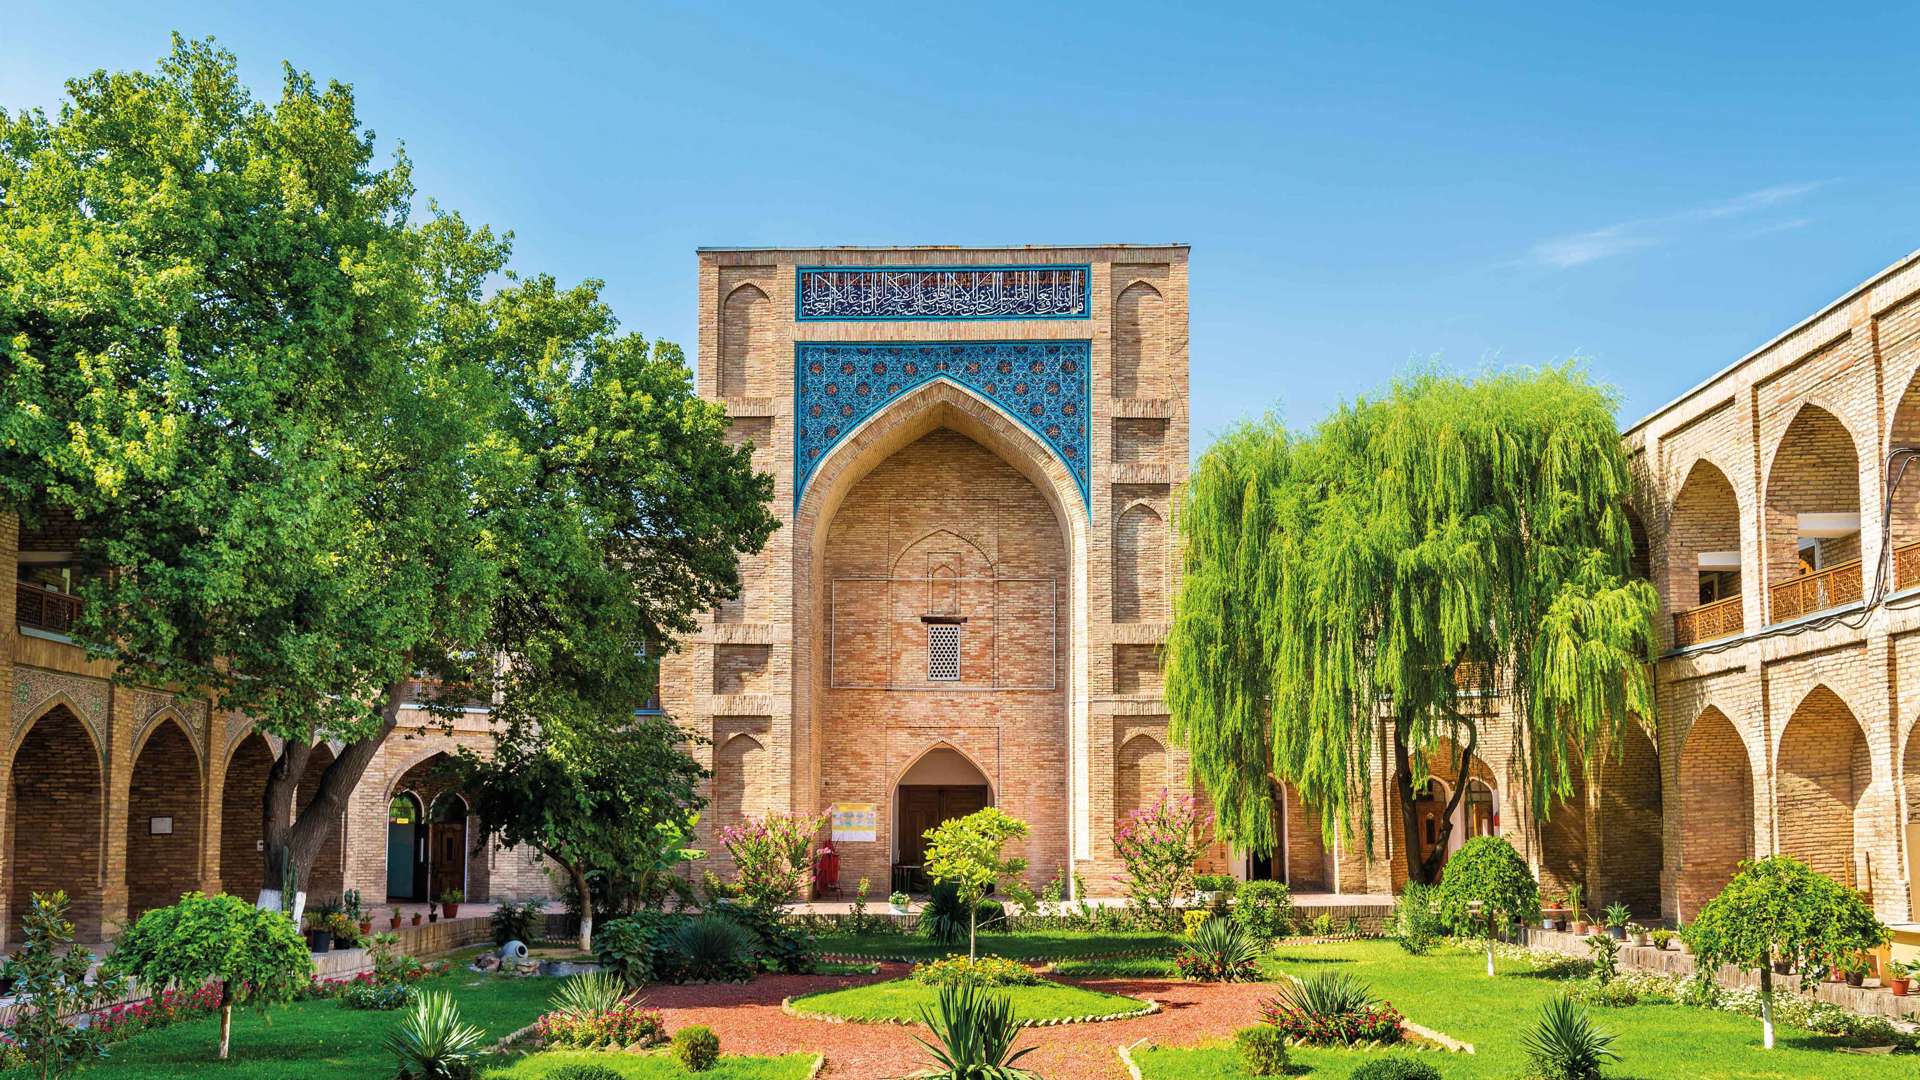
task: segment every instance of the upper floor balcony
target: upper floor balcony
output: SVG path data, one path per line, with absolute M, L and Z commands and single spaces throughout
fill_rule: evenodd
M 16 583 L 16 622 L 21 626 L 61 634 L 68 634 L 81 614 L 81 602 L 77 596 L 40 585 L 21 581 Z

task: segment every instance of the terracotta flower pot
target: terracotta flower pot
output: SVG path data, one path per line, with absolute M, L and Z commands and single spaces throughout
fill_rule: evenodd
M 457 902 L 443 904 L 445 916 L 450 920 L 458 917 L 458 912 L 460 904 Z
M 1888 980 L 1888 986 L 1893 996 L 1898 997 L 1907 997 L 1911 983 L 1910 978 L 1901 977 Z
M 416 911 L 411 917 L 411 925 L 416 926 L 420 925 L 422 921 L 422 915 Z
M 372 924 L 371 920 L 362 920 L 357 925 L 362 936 L 367 936 L 372 934 Z
M 390 917 L 390 929 L 396 930 L 402 927 L 402 917 L 397 913 Z

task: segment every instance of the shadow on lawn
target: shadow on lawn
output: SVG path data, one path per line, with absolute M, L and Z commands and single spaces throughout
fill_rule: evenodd
M 1311 953 L 1275 952 L 1269 955 L 1270 961 L 1308 965 L 1322 965 L 1351 964 L 1357 962 L 1352 958 L 1328 956 Z

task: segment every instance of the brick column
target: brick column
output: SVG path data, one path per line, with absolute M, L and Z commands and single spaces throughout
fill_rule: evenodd
M 12 848 L 9 816 L 12 792 L 11 764 L 15 748 L 12 711 L 14 658 L 10 647 L 0 650 L 0 701 L 7 703 L 8 708 L 0 713 L 0 884 L 10 881 Z M 16 600 L 18 521 L 13 514 L 0 513 L 0 633 L 9 644 L 17 639 L 16 624 Z M 9 889 L 0 886 L 0 948 L 7 946 L 10 930 Z
M 138 718 L 136 694 L 122 687 L 113 686 L 110 693 L 102 770 L 106 804 L 102 823 L 105 830 L 101 846 L 101 916 L 103 931 L 126 920 L 128 913 L 127 864 L 127 838 L 133 765 L 133 739 Z

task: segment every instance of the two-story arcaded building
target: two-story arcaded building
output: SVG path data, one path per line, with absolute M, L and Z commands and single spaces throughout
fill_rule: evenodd
M 1112 830 L 1118 817 L 1188 783 L 1184 757 L 1168 740 L 1157 664 L 1176 581 L 1172 522 L 1188 460 L 1187 248 L 1178 245 L 1033 248 L 707 249 L 698 253 L 700 392 L 726 405 L 734 434 L 775 477 L 780 531 L 745 568 L 743 596 L 716 609 L 662 666 L 663 707 L 709 741 L 697 751 L 713 772 L 700 842 L 718 854 L 721 828 L 776 810 L 828 815 L 845 889 L 865 877 L 877 893 L 920 884 L 921 832 L 942 819 L 991 803 L 1031 823 L 1025 850 L 1035 884 L 1073 870 L 1093 895 L 1115 894 Z M 1447 846 L 1490 832 L 1514 841 L 1553 897 L 1580 883 L 1590 907 L 1622 900 L 1641 917 L 1690 918 L 1747 856 L 1785 851 L 1864 891 L 1889 922 L 1920 909 L 1920 492 L 1920 253 L 1915 253 L 1625 431 L 1637 475 L 1636 558 L 1661 595 L 1668 648 L 1656 667 L 1660 715 L 1586 770 L 1571 798 L 1541 820 L 1528 809 L 1498 695 L 1477 702 L 1492 721 L 1463 777 L 1451 747 L 1435 754 L 1414 838 L 1399 828 L 1384 756 L 1375 768 L 1373 840 L 1322 839 L 1315 810 L 1278 791 L 1279 851 L 1217 854 L 1237 874 L 1288 881 L 1297 892 L 1383 897 L 1403 882 L 1406 845 L 1431 846 L 1456 785 L 1465 784 Z M 64 888 L 86 938 L 191 888 L 257 890 L 259 794 L 276 747 L 241 718 L 161 689 L 118 687 L 62 633 L 73 614 L 70 522 L 25 530 L 1 519 L 0 686 L 8 705 L 0 762 L 0 933 L 10 934 L 29 892 Z M 306 889 L 320 898 L 354 887 L 370 902 L 421 900 L 458 886 L 473 900 L 553 892 L 536 859 L 478 843 L 463 802 L 432 784 L 434 759 L 459 742 L 486 743 L 487 713 L 477 707 L 449 735 L 404 723 L 368 772 Z

